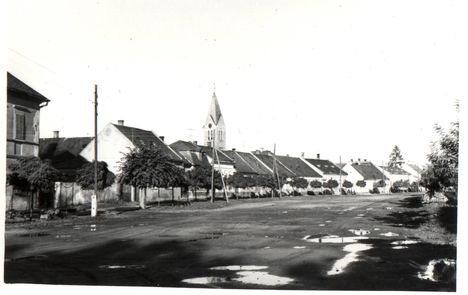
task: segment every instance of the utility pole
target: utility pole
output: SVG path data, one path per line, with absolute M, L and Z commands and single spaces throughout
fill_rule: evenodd
M 228 196 L 226 190 L 226 186 L 225 184 L 223 175 L 221 173 L 221 179 L 223 187 L 223 191 L 225 198 L 226 202 L 229 203 Z M 218 166 L 219 171 L 221 171 L 221 166 L 218 153 L 216 149 L 215 151 L 216 157 L 217 158 Z
M 212 147 L 213 150 L 212 155 L 212 168 L 211 187 L 212 193 L 211 198 L 211 203 L 213 203 L 215 198 L 215 185 L 214 187 L 215 179 L 215 137 L 216 129 L 211 130 L 213 131 L 212 142 L 213 142 Z
M 98 125 L 97 121 L 98 115 L 98 88 L 97 84 L 95 84 L 94 107 L 94 194 L 92 195 L 91 206 L 91 217 L 95 217 L 97 214 L 97 203 L 98 183 L 98 140 L 97 135 Z
M 278 171 L 276 159 L 276 144 L 274 144 L 273 155 L 273 175 L 275 179 L 277 182 L 279 190 L 279 198 L 282 198 L 281 186 L 279 173 Z M 275 170 L 276 172 L 276 177 L 275 174 Z
M 339 164 L 340 168 L 339 166 L 340 171 L 339 178 L 339 184 L 340 196 L 342 193 L 342 172 L 341 168 L 342 164 L 341 160 L 341 156 L 339 156 Z

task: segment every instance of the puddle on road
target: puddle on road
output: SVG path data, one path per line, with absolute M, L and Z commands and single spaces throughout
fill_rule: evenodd
M 235 281 L 246 284 L 252 284 L 268 286 L 274 286 L 285 285 L 290 283 L 294 281 L 294 279 L 280 276 L 272 275 L 265 271 L 259 271 L 257 270 L 267 269 L 267 266 L 244 265 L 232 265 L 228 266 L 220 266 L 209 268 L 212 270 L 222 270 L 235 271 L 236 276 L 232 277 L 202 277 L 186 279 L 182 280 L 182 282 L 192 284 L 216 284 L 230 282 Z
M 356 229 L 350 229 L 349 231 L 354 234 L 359 236 L 368 235 L 370 234 L 370 231 L 368 230 L 359 229 L 355 230 Z
M 392 207 L 385 207 L 386 210 L 392 210 Z
M 398 240 L 400 241 L 395 241 L 390 244 L 395 245 L 406 245 L 417 244 L 421 242 L 417 240 Z
M 99 268 L 104 269 L 142 269 L 146 267 L 143 265 L 100 265 Z
M 334 235 L 327 235 L 329 236 L 324 236 L 313 238 L 310 236 L 306 236 L 302 239 L 308 242 L 317 243 L 355 243 L 359 241 L 360 240 L 368 239 L 370 237 L 360 236 L 346 237 L 342 237 Z
M 319 224 L 320 228 L 321 227 L 325 226 L 325 224 Z
M 62 235 L 56 235 L 56 238 L 70 238 L 71 236 L 72 235 L 64 234 Z
M 295 246 L 292 248 L 297 249 L 304 249 L 307 247 L 303 246 Z
M 374 231 L 380 231 L 380 228 L 374 228 Z
M 361 244 L 357 243 L 359 244 L 352 244 L 344 246 L 343 250 L 350 253 L 335 262 L 331 270 L 326 273 L 329 275 L 334 275 L 341 274 L 346 268 L 349 264 L 353 262 L 358 261 L 358 254 L 359 252 L 367 250 L 372 249 L 372 246 L 368 244 Z
M 246 265 L 230 265 L 228 266 L 223 266 L 211 267 L 210 270 L 222 270 L 239 271 L 250 270 L 248 271 L 257 270 L 261 270 L 269 268 L 266 266 Z
M 227 278 L 219 277 L 200 277 L 198 278 L 185 279 L 181 281 L 189 284 L 202 284 L 204 285 L 209 284 L 224 283 L 228 281 L 228 279 Z
M 366 215 L 364 214 L 358 214 L 357 217 L 364 217 Z
M 242 283 L 248 284 L 252 284 L 270 286 L 274 286 L 285 285 L 290 283 L 294 281 L 294 279 L 285 277 L 275 276 L 277 275 L 272 275 L 267 272 L 251 271 L 241 271 L 236 274 L 241 276 L 238 278 L 233 278 L 233 280 L 238 281 Z
M 30 233 L 18 234 L 19 237 L 24 237 L 33 238 L 40 237 L 49 236 L 50 234 L 46 232 L 28 232 Z
M 431 260 L 427 266 L 424 272 L 419 272 L 417 277 L 423 280 L 429 280 L 434 282 L 445 281 L 450 281 L 455 280 L 455 275 L 456 271 L 455 270 L 456 262 L 454 259 L 450 259 L 444 258 L 446 259 L 439 259 Z
M 393 246 L 392 249 L 397 249 L 398 250 L 402 249 L 406 249 L 409 247 L 405 246 Z
M 324 222 L 328 223 L 331 223 L 333 221 L 330 220 L 328 220 Z
M 392 232 L 388 232 L 386 233 L 382 233 L 379 235 L 389 237 L 399 236 L 400 235 Z
M 96 231 L 97 228 L 95 224 L 91 224 L 90 227 L 90 231 L 93 231 L 91 232 Z
M 267 246 L 262 249 L 271 249 L 271 247 L 269 246 Z
M 370 207 L 365 209 L 367 210 L 365 211 L 370 211 L 374 209 Z

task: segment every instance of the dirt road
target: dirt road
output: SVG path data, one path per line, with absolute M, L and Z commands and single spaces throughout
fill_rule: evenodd
M 455 233 L 436 222 L 437 207 L 421 204 L 418 197 L 398 195 L 300 197 L 277 199 L 233 200 L 227 205 L 220 205 L 210 209 L 210 203 L 200 203 L 185 207 L 155 207 L 145 210 L 103 215 L 93 219 L 89 217 L 71 217 L 61 220 L 23 224 L 6 224 L 5 283 L 18 283 L 194 287 L 341 290 L 455 290 L 455 281 L 449 277 L 434 281 L 427 274 L 427 267 L 431 260 L 445 259 L 453 263 L 456 258 Z

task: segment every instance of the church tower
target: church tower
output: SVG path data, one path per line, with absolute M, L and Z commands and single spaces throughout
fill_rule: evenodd
M 209 146 L 213 146 L 213 138 L 215 141 L 215 147 L 218 149 L 225 149 L 226 145 L 225 146 L 226 141 L 225 124 L 215 92 L 213 91 L 212 99 L 207 117 L 205 123 L 203 127 L 204 137 L 204 141 L 205 145 Z

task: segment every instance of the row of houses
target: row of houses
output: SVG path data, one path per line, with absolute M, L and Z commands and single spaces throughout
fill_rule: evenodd
M 304 178 L 309 182 L 316 180 L 322 182 L 332 179 L 342 183 L 347 180 L 355 185 L 359 181 L 365 181 L 365 187 L 353 187 L 357 193 L 369 192 L 378 181 L 384 181 L 387 188 L 394 182 L 402 180 L 414 182 L 419 180 L 421 171 L 417 166 L 403 164 L 401 169 L 375 165 L 369 161 L 360 159 L 342 164 L 336 164 L 326 159 L 321 159 L 319 154 L 313 158 L 303 156 L 275 155 L 269 151 L 258 150 L 250 152 L 224 148 L 225 138 L 224 122 L 214 93 L 212 104 L 206 126 L 207 140 L 219 134 L 216 152 L 217 157 L 213 158 L 213 148 L 209 140 L 203 146 L 195 142 L 180 140 L 170 144 L 166 143 L 164 137 L 157 135 L 154 131 L 128 126 L 121 119 L 116 123 L 108 123 L 99 132 L 97 138 L 99 144 L 98 159 L 106 162 L 110 171 L 117 175 L 123 155 L 131 149 L 147 145 L 155 145 L 177 165 L 189 169 L 204 165 L 212 165 L 225 177 L 237 172 L 246 175 L 272 175 L 275 162 L 278 174 L 287 179 L 299 177 Z M 58 183 L 55 191 L 54 206 L 63 202 L 68 203 L 83 203 L 89 201 L 90 192 L 84 192 L 73 184 L 77 171 L 85 164 L 94 160 L 94 137 L 60 137 L 59 131 L 54 131 L 52 138 L 39 138 L 39 113 L 41 108 L 49 103 L 49 100 L 8 72 L 8 103 L 7 162 L 23 156 L 35 156 L 48 161 L 64 175 L 64 183 Z M 117 183 L 103 194 L 102 198 L 134 201 L 139 197 L 139 193 L 135 188 L 125 187 Z M 149 191 L 149 200 L 155 195 L 159 198 L 170 193 L 165 190 L 157 189 L 157 193 Z M 215 124 L 223 126 L 216 134 Z M 179 188 L 175 193 L 179 196 L 183 193 Z

